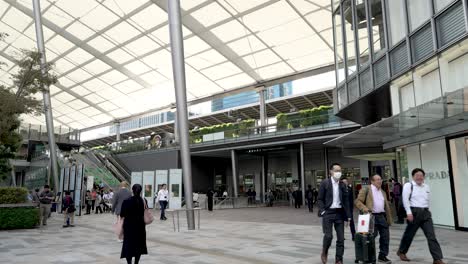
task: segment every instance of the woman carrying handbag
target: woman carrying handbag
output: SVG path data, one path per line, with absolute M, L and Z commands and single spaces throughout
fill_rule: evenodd
M 146 230 L 145 228 L 146 222 L 152 222 L 151 218 L 152 215 L 148 208 L 147 203 L 148 202 L 141 197 L 142 185 L 136 184 L 132 186 L 133 196 L 123 202 L 120 216 L 123 221 L 123 244 L 121 254 L 121 258 L 126 258 L 128 264 L 132 264 L 132 258 L 136 258 L 134 264 L 138 264 L 141 256 L 148 253 L 146 243 Z M 147 215 L 149 211 L 150 216 Z

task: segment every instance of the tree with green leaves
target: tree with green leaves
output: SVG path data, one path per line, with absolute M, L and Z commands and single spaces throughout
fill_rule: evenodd
M 45 66 L 45 70 L 46 74 L 42 74 L 40 60 L 41 54 L 36 51 L 22 50 L 18 57 L 14 59 L 14 63 L 18 66 L 18 71 L 10 76 L 13 84 L 10 87 L 0 84 L 0 179 L 4 180 L 11 175 L 11 168 L 9 160 L 14 158 L 19 147 L 21 146 L 22 138 L 17 132 L 21 122 L 20 117 L 22 114 L 39 115 L 43 112 L 42 101 L 35 98 L 35 94 L 43 91 L 44 88 L 57 83 L 57 77 L 51 71 L 53 64 L 49 63 Z M 0 33 L 0 41 L 7 37 L 5 33 Z M 0 68 L 7 67 L 6 63 L 0 62 Z

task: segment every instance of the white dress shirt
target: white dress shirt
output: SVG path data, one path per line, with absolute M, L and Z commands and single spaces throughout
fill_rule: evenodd
M 162 189 L 158 191 L 157 201 L 168 201 L 169 199 L 169 194 L 167 189 L 165 190 L 166 189 Z
M 371 186 L 373 197 L 373 204 L 372 213 L 384 213 L 385 211 L 385 200 L 383 195 L 381 189 L 379 189 L 375 186 L 372 183 Z
M 331 209 L 342 208 L 341 203 L 339 189 L 339 181 L 336 181 L 332 178 L 331 180 L 333 188 L 333 201 L 331 206 L 330 207 Z
M 419 185 L 414 181 L 405 184 L 403 188 L 403 204 L 407 214 L 412 214 L 411 207 L 425 208 L 429 208 L 430 202 L 430 189 L 429 185 L 425 184 Z M 413 191 L 411 197 L 411 201 L 410 199 L 411 189 L 411 185 L 413 185 Z

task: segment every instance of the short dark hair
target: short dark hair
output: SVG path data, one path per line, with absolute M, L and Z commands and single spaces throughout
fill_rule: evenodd
M 71 192 L 69 191 L 65 191 L 65 195 L 70 195 Z
M 373 181 L 375 176 L 379 176 L 382 180 L 382 176 L 379 174 L 375 174 L 370 177 L 371 181 Z
M 424 175 L 422 176 L 425 176 L 425 171 L 423 169 L 419 168 L 415 168 L 414 170 L 413 168 L 411 175 L 412 173 L 413 178 L 415 174 L 419 172 L 420 172 Z
M 333 170 L 334 166 L 340 166 L 341 168 L 341 164 L 337 163 L 334 163 L 330 166 L 329 170 Z
M 50 188 L 50 186 L 48 185 L 44 185 L 44 190 L 46 188 Z

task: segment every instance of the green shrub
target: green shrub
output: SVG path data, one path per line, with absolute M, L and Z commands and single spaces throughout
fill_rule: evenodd
M 18 229 L 33 228 L 39 224 L 39 209 L 32 207 L 14 207 L 12 208 L 0 208 L 0 230 L 11 229 Z
M 0 187 L 0 204 L 10 204 L 25 203 L 27 199 L 27 196 L 28 190 L 24 188 L 16 187 Z

